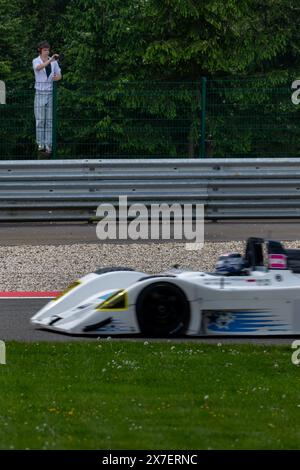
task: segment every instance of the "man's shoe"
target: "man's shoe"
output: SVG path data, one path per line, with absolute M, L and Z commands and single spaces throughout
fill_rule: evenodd
M 45 150 L 46 154 L 50 155 L 52 152 L 52 148 L 48 146 L 46 146 Z
M 45 150 L 44 146 L 40 145 L 38 145 L 38 151 L 41 152 L 45 151 Z

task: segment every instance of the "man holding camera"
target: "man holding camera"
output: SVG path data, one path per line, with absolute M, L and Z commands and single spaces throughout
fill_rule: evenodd
M 59 56 L 56 54 L 49 58 L 50 46 L 46 40 L 38 44 L 38 48 L 39 56 L 33 59 L 33 68 L 35 75 L 35 92 L 34 110 L 36 122 L 36 140 L 38 147 L 38 151 L 45 152 L 50 157 L 52 150 L 52 129 L 53 107 L 52 98 L 53 86 L 53 81 L 58 81 L 62 79 L 61 70 L 57 61 Z

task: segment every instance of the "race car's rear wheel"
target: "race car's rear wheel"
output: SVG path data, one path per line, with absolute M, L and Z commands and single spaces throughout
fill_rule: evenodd
M 174 284 L 166 282 L 157 282 L 146 287 L 140 294 L 137 300 L 136 309 L 137 318 L 141 332 L 144 336 L 158 337 L 173 336 L 177 336 L 184 333 L 189 323 L 190 317 L 190 310 L 188 301 L 183 291 Z
M 95 274 L 103 274 L 111 272 L 126 271 L 134 271 L 134 269 L 127 267 L 121 267 L 115 266 L 117 267 L 108 267 L 98 268 L 95 272 Z

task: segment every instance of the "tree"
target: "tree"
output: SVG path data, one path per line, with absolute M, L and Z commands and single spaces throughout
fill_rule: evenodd
M 289 82 L 297 76 L 300 63 L 299 46 L 296 18 L 299 8 L 296 0 L 209 0 L 203 2 L 193 0 L 49 0 L 44 4 L 39 0 L 0 0 L 1 14 L 4 19 L 0 26 L 0 78 L 12 81 L 15 95 L 33 84 L 31 64 L 37 40 L 48 39 L 56 52 L 64 53 L 63 70 L 64 79 L 58 90 L 60 137 L 65 142 L 61 151 L 66 157 L 81 156 L 194 156 L 199 155 L 201 98 L 200 78 L 205 75 L 208 79 L 207 98 L 207 128 L 210 135 L 210 150 L 213 155 L 256 155 L 287 151 L 289 135 L 293 135 L 293 145 L 288 148 L 298 154 L 299 146 L 295 123 L 298 111 L 289 104 Z M 40 14 L 46 10 L 46 21 Z

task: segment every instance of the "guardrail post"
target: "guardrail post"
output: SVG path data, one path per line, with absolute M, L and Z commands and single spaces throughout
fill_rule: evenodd
M 53 81 L 52 98 L 52 148 L 52 158 L 57 158 L 57 83 Z
M 205 151 L 206 131 L 206 101 L 207 83 L 207 79 L 206 77 L 202 77 L 201 82 L 201 134 L 200 153 L 200 157 L 205 157 Z

